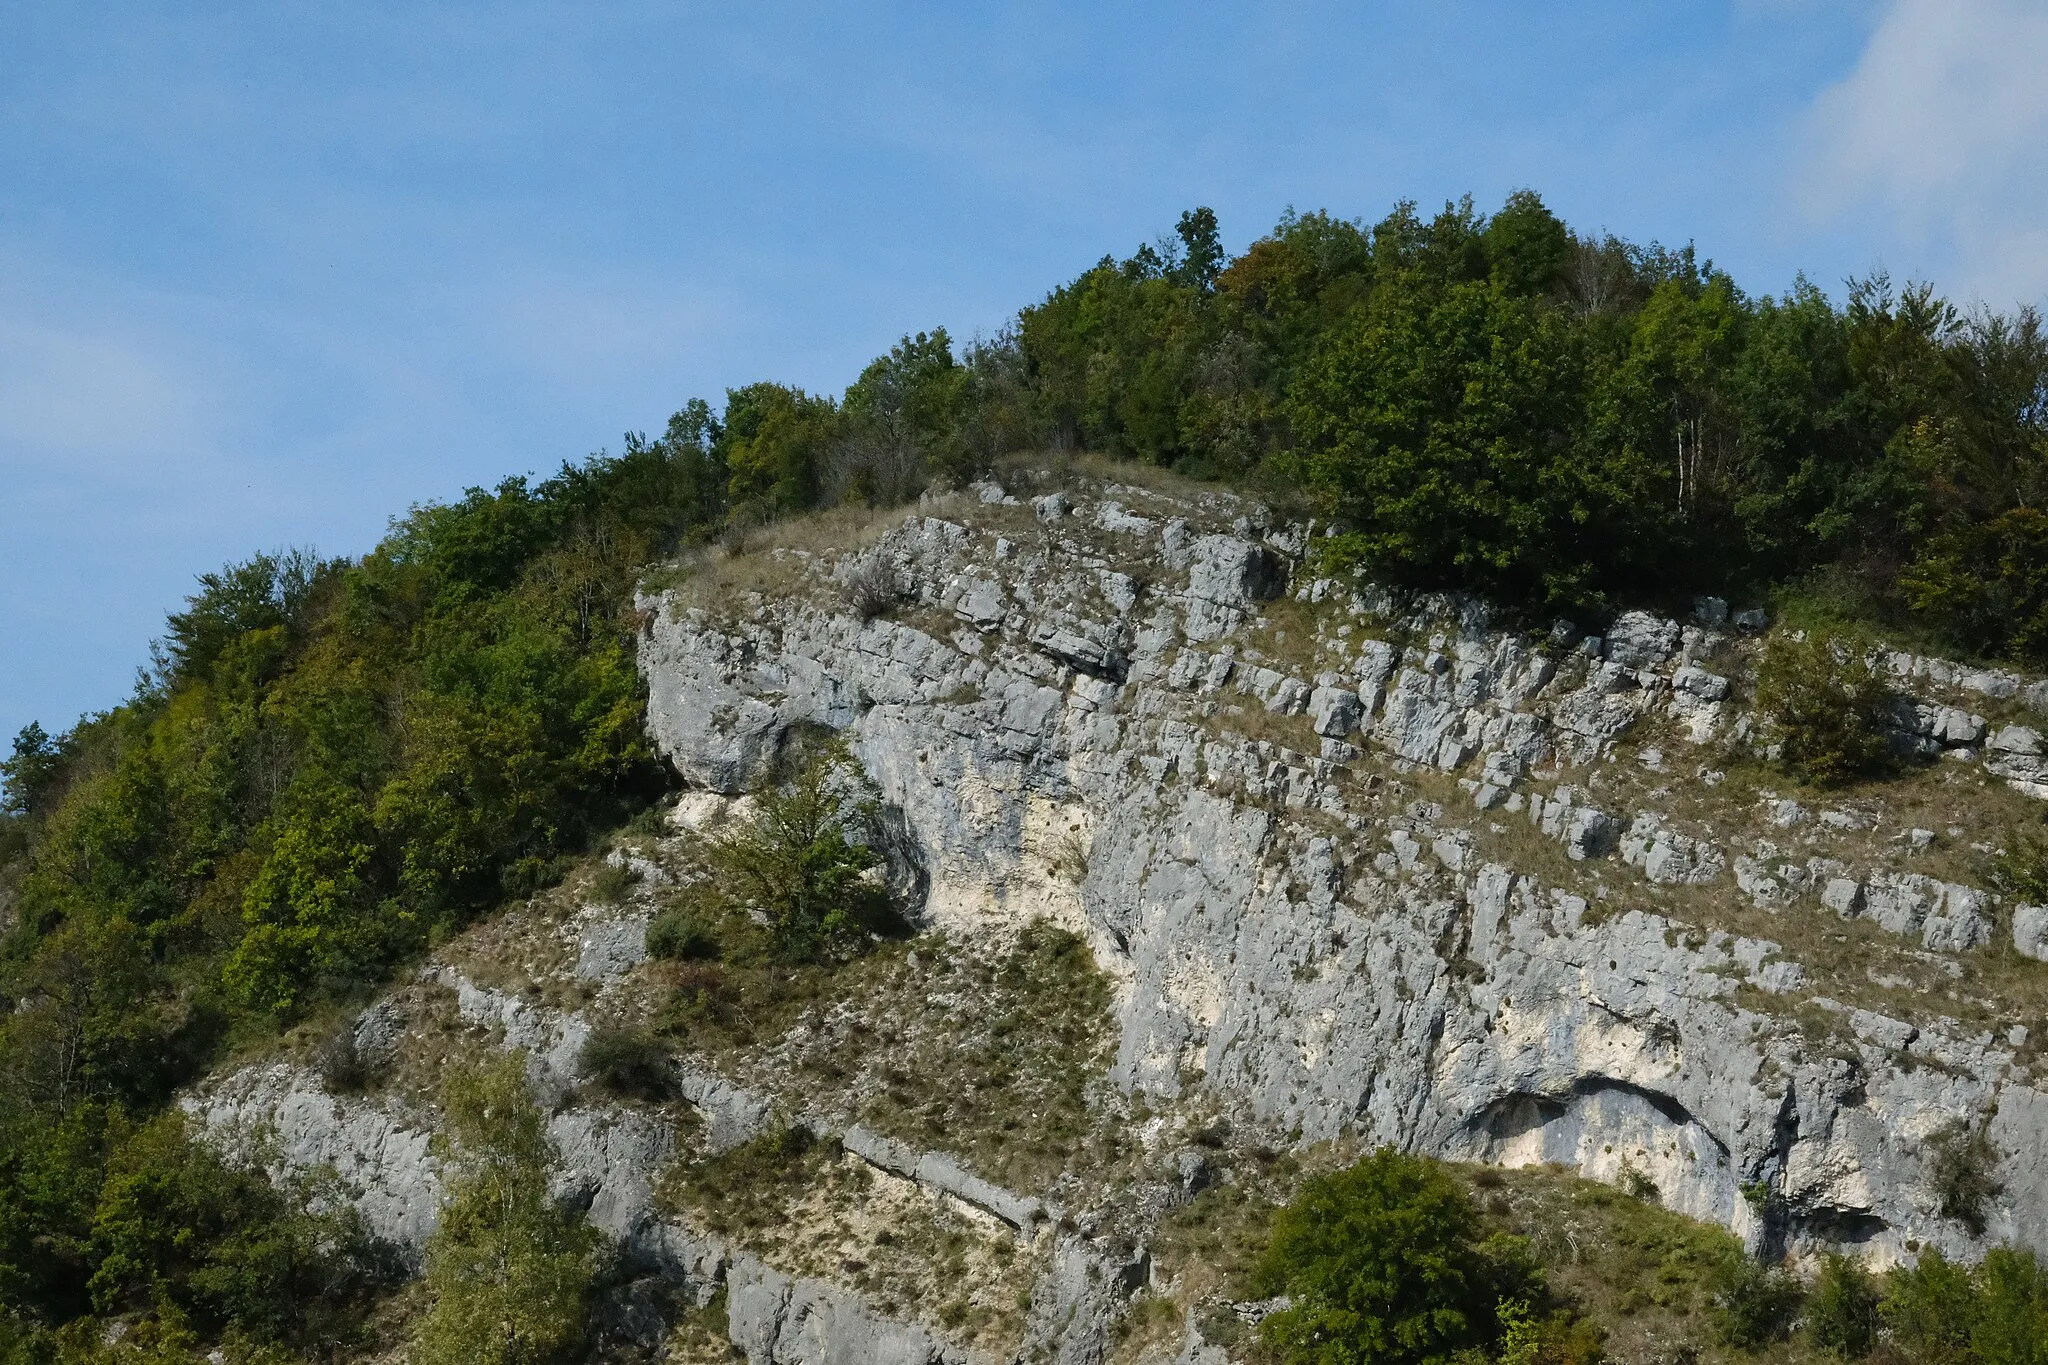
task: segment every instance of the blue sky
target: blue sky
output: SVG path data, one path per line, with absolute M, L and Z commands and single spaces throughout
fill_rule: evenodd
M 12 0 L 0 20 L 0 737 L 36 717 L 54 729 L 125 696 L 152 638 L 201 572 L 265 547 L 360 553 L 407 504 L 579 456 L 661 423 L 687 398 L 764 377 L 835 391 L 905 330 L 987 331 L 1100 256 L 1162 235 L 1186 206 L 1212 204 L 1238 250 L 1292 205 L 1376 218 L 1403 196 L 1431 205 L 1469 190 L 1483 208 L 1528 185 L 1580 229 L 1697 244 L 1755 292 L 1779 291 L 1802 269 L 1826 287 L 1879 265 L 2003 307 L 2048 291 L 2048 5 L 2010 0 L 1736 0 L 1735 4 L 1537 3 L 1015 5 L 359 4 L 65 4 Z

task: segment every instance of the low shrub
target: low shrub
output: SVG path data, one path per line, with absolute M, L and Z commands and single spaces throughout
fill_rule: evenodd
M 639 873 L 627 863 L 606 861 L 592 878 L 591 891 L 593 899 L 604 904 L 619 904 L 626 900 L 635 884 L 640 880 Z
M 348 1093 L 360 1090 L 369 1082 L 371 1069 L 357 1045 L 353 1023 L 349 1021 L 325 1039 L 314 1050 L 314 1064 L 327 1088 L 334 1093 Z
M 691 907 L 672 907 L 656 916 L 650 923 L 646 935 L 646 947 L 649 955 L 657 959 L 691 962 L 716 960 L 721 954 L 722 948 L 719 938 L 704 916 Z
M 1717 1295 L 1715 1318 L 1718 1335 L 1729 1345 L 1753 1352 L 1787 1339 L 1797 1318 L 1805 1291 L 1798 1280 L 1781 1267 L 1764 1265 L 1745 1256 L 1732 1267 Z
M 1817 786 L 1832 786 L 1894 772 L 1899 764 L 1891 733 L 1897 695 L 1865 657 L 1838 641 L 1813 634 L 1802 640 L 1782 635 L 1771 640 L 1758 671 L 1756 704 L 1779 748 L 1779 762 L 1794 775 Z
M 672 1061 L 668 1051 L 658 1039 L 644 1029 L 624 1027 L 594 1029 L 578 1053 L 578 1069 L 587 1080 L 613 1094 L 659 1101 L 671 1095 L 674 1084 Z
M 2003 1190 L 1995 1175 L 1997 1155 L 1982 1127 L 1959 1119 L 1946 1126 L 1929 1141 L 1929 1182 L 1938 1200 L 1941 1215 L 1964 1225 L 1974 1237 L 1984 1232 L 1986 1205 Z
M 844 591 L 848 607 L 861 621 L 866 622 L 888 614 L 902 601 L 903 593 L 894 567 L 877 554 L 870 554 L 853 567 L 844 581 Z

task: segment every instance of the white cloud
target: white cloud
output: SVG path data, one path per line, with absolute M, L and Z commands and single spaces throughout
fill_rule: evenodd
M 2039 299 L 2048 288 L 2048 252 L 2042 251 L 2048 218 L 2048 5 L 2036 0 L 1894 0 L 1880 19 L 1851 74 L 1821 95 L 1812 108 L 1804 170 L 1809 204 L 1827 218 L 1879 214 L 1872 237 L 1893 244 L 1898 257 L 1928 271 L 1946 291 L 1962 296 L 1978 295 L 1996 305 Z

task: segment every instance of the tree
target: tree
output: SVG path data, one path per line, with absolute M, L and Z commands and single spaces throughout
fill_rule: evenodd
M 35 816 L 44 812 L 63 772 L 66 755 L 60 743 L 51 738 L 38 722 L 32 721 L 14 737 L 11 757 L 0 762 L 0 813 Z
M 1758 672 L 1756 706 L 1780 748 L 1780 762 L 1803 780 L 1822 786 L 1838 785 L 1860 778 L 1882 775 L 1897 765 L 1886 728 L 1892 720 L 1895 694 L 1870 661 L 1843 642 L 1814 633 L 1801 640 L 1782 635 L 1771 639 Z
M 1204 291 L 1212 290 L 1227 256 L 1221 244 L 1217 218 L 1213 208 L 1199 207 L 1182 213 L 1176 228 L 1183 250 L 1177 273 L 1182 281 Z
M 1823 1256 L 1821 1268 L 1808 1298 L 1806 1315 L 1809 1333 L 1815 1345 L 1849 1361 L 1863 1358 L 1875 1345 L 1880 1324 L 1878 1285 L 1860 1263 L 1836 1251 Z
M 851 792 L 860 782 L 858 771 L 842 745 L 832 742 L 814 753 L 786 786 L 767 786 L 757 793 L 757 810 L 737 828 L 711 839 L 706 849 L 709 859 L 729 880 L 730 892 L 768 915 L 777 954 L 791 961 L 810 961 L 882 920 L 887 903 L 865 875 L 881 861 L 864 837 L 873 820 L 872 807 Z
M 587 1335 L 590 1292 L 598 1265 L 599 1239 L 594 1228 L 556 1203 L 547 1190 L 552 1154 L 542 1116 L 526 1090 L 523 1054 L 513 1054 L 450 1079 L 443 1094 L 450 1138 L 441 1147 L 460 1173 L 427 1250 L 424 1285 L 432 1301 L 415 1335 L 413 1359 L 423 1365 L 547 1365 L 571 1357 Z
M 728 498 L 732 504 L 748 506 L 763 514 L 795 512 L 816 505 L 820 488 L 820 458 L 837 429 L 838 408 L 829 397 L 814 397 L 797 388 L 771 383 L 758 383 L 729 391 L 719 450 L 728 473 Z
M 1348 1170 L 1312 1178 L 1275 1218 L 1271 1241 L 1255 1270 L 1261 1292 L 1288 1295 L 1293 1304 L 1261 1324 L 1266 1342 L 1290 1365 L 1430 1365 L 1500 1338 L 1502 1302 L 1526 1302 L 1541 1293 L 1541 1280 L 1514 1239 L 1482 1238 L 1479 1216 L 1461 1186 L 1430 1161 L 1383 1148 Z

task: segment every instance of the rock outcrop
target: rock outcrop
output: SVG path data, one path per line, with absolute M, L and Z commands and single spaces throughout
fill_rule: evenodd
M 2003 1240 L 2048 1250 L 2048 1100 L 2035 1073 L 2034 972 L 2047 972 L 2048 908 L 2005 904 L 1986 888 L 1996 814 L 2048 797 L 2048 756 L 2025 711 L 2048 710 L 2048 683 L 1892 652 L 1874 659 L 1901 688 L 1895 743 L 1927 763 L 1898 788 L 1816 809 L 1770 789 L 1747 700 L 1763 616 L 1705 599 L 1688 622 L 1632 610 L 1597 635 L 1498 627 L 1480 602 L 1399 595 L 1314 576 L 1313 533 L 1224 494 L 1174 495 L 1023 474 L 927 505 L 865 544 L 719 560 L 640 602 L 651 735 L 687 788 L 667 816 L 677 846 L 738 808 L 797 736 L 840 733 L 878 794 L 891 888 L 916 922 L 972 957 L 1045 920 L 1081 936 L 1114 986 L 1112 1092 L 1166 1111 L 1220 1115 L 1264 1149 L 1339 1140 L 1512 1166 L 1558 1162 L 1596 1179 L 1651 1186 L 1670 1208 L 1727 1226 L 1758 1251 L 1847 1247 L 1882 1265 L 1928 1245 L 1966 1259 Z M 1130 1297 L 1148 1285 L 1147 1231 L 1210 1178 L 1205 1156 L 1141 1136 L 1148 1173 L 1116 1192 L 1072 1180 L 1016 1189 L 950 1147 L 879 1130 L 807 1090 L 803 1069 L 679 1059 L 675 1111 L 594 1097 L 578 1069 L 592 1027 L 648 971 L 646 899 L 580 910 L 553 933 L 547 991 L 506 989 L 445 955 L 409 987 L 443 1003 L 380 1003 L 354 1027 L 358 1052 L 402 1058 L 438 1027 L 449 1046 L 521 1049 L 560 1160 L 554 1192 L 609 1235 L 624 1273 L 605 1316 L 614 1337 L 652 1346 L 681 1306 L 724 1302 L 723 1331 L 750 1362 L 1047 1360 L 1098 1365 Z M 899 1202 L 922 1198 L 999 1251 L 1017 1287 L 1001 1354 L 865 1288 L 852 1255 L 799 1264 L 709 1231 L 661 1193 L 662 1172 L 681 1155 L 709 1159 L 794 1124 Z M 434 1228 L 445 1175 L 429 1090 L 333 1094 L 314 1070 L 277 1061 L 220 1077 L 184 1101 L 203 1130 L 286 1176 L 332 1170 L 372 1230 L 416 1261 Z M 1996 1159 L 1980 1221 L 1946 1209 L 1934 1153 L 1957 1132 L 1981 1131 Z M 659 860 L 613 854 L 643 889 L 672 885 Z M 1190 1321 L 1182 1361 L 1223 1362 Z
M 1039 498 L 1035 516 L 913 515 L 871 549 L 915 595 L 916 612 L 865 621 L 834 601 L 832 562 L 805 561 L 819 592 L 723 609 L 679 595 L 644 599 L 652 624 L 642 646 L 655 737 L 689 785 L 735 794 L 752 782 L 793 726 L 845 731 L 928 886 L 922 916 L 963 936 L 1046 915 L 1084 934 L 1120 986 L 1117 1083 L 1168 1098 L 1199 1086 L 1299 1142 L 1340 1136 L 1480 1161 L 1564 1161 L 1599 1179 L 1639 1170 L 1674 1208 L 1728 1225 L 1756 1245 L 1854 1244 L 1887 1261 L 1913 1242 L 1967 1255 L 1990 1240 L 2034 1241 L 2048 1224 L 2048 1164 L 2034 1122 L 2044 1100 L 2008 1039 L 1943 1018 L 1905 1021 L 1826 995 L 1791 949 L 1654 907 L 1639 888 L 1665 885 L 1800 917 L 1862 918 L 1934 956 L 1980 949 L 1998 921 L 1985 891 L 1911 872 L 1821 877 L 1764 840 L 1738 841 L 1601 793 L 1627 735 L 1668 735 L 1639 759 L 1656 772 L 1692 747 L 1693 787 L 1711 791 L 1716 748 L 1747 737 L 1729 673 L 1742 665 L 1742 641 L 1713 627 L 1627 612 L 1601 638 L 1533 644 L 1468 602 L 1407 602 L 1301 578 L 1299 529 L 1268 529 L 1226 498 L 1185 505 L 1127 488 L 1110 499 Z M 1982 1238 L 1942 1214 L 1929 1182 L 1928 1141 L 1956 1121 L 1984 1124 L 2003 1162 Z M 1499 816 L 1523 821 L 1597 878 L 1596 896 L 1504 855 Z M 1973 760 L 1984 722 L 1931 705 L 1920 737 Z M 1960 674 L 1944 682 L 1995 694 L 2005 683 Z M 1926 677 L 1927 662 L 1892 658 L 1895 675 Z M 1444 797 L 1391 804 L 1395 787 Z M 2025 757 L 2027 735 L 1994 752 Z

